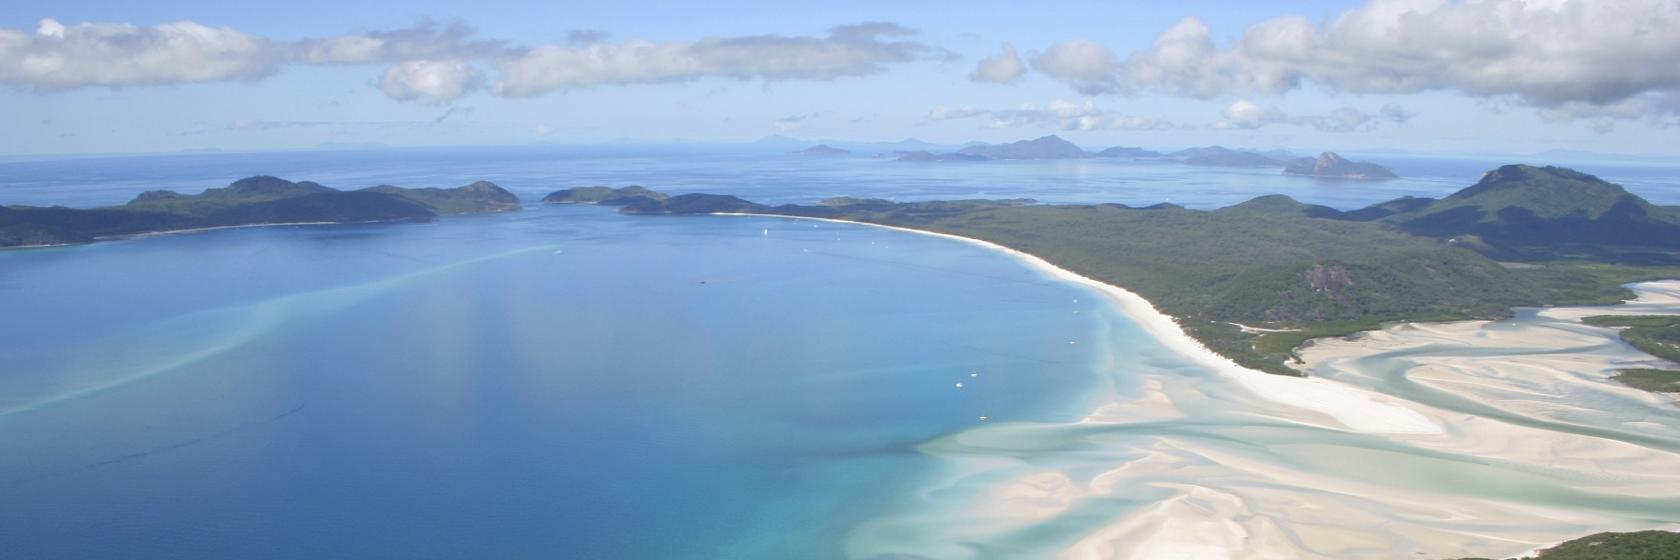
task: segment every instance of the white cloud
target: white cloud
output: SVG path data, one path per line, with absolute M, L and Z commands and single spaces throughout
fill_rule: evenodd
M 1676 113 L 1672 104 L 1637 102 L 1632 106 L 1621 104 L 1649 93 L 1672 93 L 1680 90 L 1680 4 L 1672 0 L 1629 0 L 1613 2 L 1594 0 L 1488 0 L 1461 2 L 1434 0 L 1374 0 L 1320 25 L 1301 17 L 1280 17 L 1249 27 L 1237 42 L 1224 49 L 1215 47 L 1205 23 L 1190 17 L 1161 35 L 1152 48 L 1132 54 L 1112 72 L 1112 80 L 1127 88 L 1150 88 L 1178 95 L 1208 97 L 1237 92 L 1282 93 L 1310 82 L 1338 91 L 1391 94 L 1449 90 L 1480 97 L 1508 97 L 1539 108 L 1579 114 L 1581 107 L 1604 108 L 1617 119 Z M 1088 76 L 1083 80 L 1103 82 L 1103 76 Z
M 276 73 L 284 57 L 270 41 L 227 28 L 214 28 L 187 21 L 146 27 L 121 24 L 83 23 L 68 27 L 52 19 L 43 19 L 34 33 L 0 28 L 0 81 L 40 92 L 60 91 L 92 86 L 116 87 L 259 79 Z
M 458 22 L 439 27 L 434 21 L 426 20 L 412 27 L 347 35 L 323 39 L 306 39 L 287 46 L 292 61 L 307 64 L 332 64 L 395 63 L 415 60 L 484 58 L 502 55 L 508 50 L 503 42 L 471 39 L 477 30 L 468 25 Z
M 143 27 L 122 24 L 84 23 L 68 27 L 48 18 L 33 32 L 0 28 L 0 84 L 45 92 L 91 87 L 152 86 L 265 78 L 286 65 L 387 64 L 377 88 L 396 99 L 444 103 L 481 88 L 509 97 L 529 97 L 559 91 L 600 86 L 686 81 L 708 78 L 775 80 L 825 80 L 882 73 L 888 66 L 927 57 L 949 57 L 950 53 L 907 38 L 916 32 L 891 23 L 869 22 L 835 27 L 822 37 L 759 35 L 664 43 L 634 40 L 611 44 L 602 42 L 605 34 L 592 31 L 572 33 L 568 44 L 513 48 L 501 41 L 475 39 L 475 30 L 464 24 L 439 25 L 428 20 L 413 27 L 286 42 L 189 22 Z M 492 86 L 479 65 L 493 67 L 501 74 Z
M 387 68 L 378 83 L 379 90 L 396 100 L 414 100 L 426 103 L 444 103 L 458 99 L 480 87 L 483 81 L 483 73 L 464 60 L 415 60 L 395 64 Z
M 1129 55 L 1123 65 L 1115 70 L 1121 74 L 1114 79 L 1127 84 L 1151 85 L 1174 94 L 1200 98 L 1212 97 L 1223 93 L 1229 81 L 1227 75 L 1228 55 L 1218 52 L 1211 39 L 1211 31 L 1199 18 L 1187 17 L 1161 34 L 1149 49 Z
M 1416 115 L 1397 104 L 1386 104 L 1375 114 L 1347 106 L 1337 108 L 1324 115 L 1305 115 L 1293 116 L 1276 107 L 1264 107 L 1245 99 L 1238 99 L 1224 110 L 1222 119 L 1212 126 L 1217 129 L 1254 129 L 1277 124 L 1310 127 L 1319 131 L 1336 133 L 1374 130 L 1384 122 L 1402 124 Z
M 1065 83 L 1081 94 L 1094 95 L 1119 92 L 1116 73 L 1118 66 L 1113 52 L 1099 44 L 1086 40 L 1077 40 L 1053 45 L 1032 59 L 1033 69 Z
M 1012 82 L 1018 79 L 1026 73 L 1027 69 L 1013 46 L 1008 43 L 1003 43 L 1000 52 L 996 55 L 982 59 L 978 62 L 974 71 L 970 76 L 971 81 L 1003 84 Z
M 933 49 L 919 42 L 895 39 L 915 33 L 911 30 L 889 23 L 873 22 L 836 27 L 824 38 L 769 35 L 705 39 L 695 42 L 656 43 L 638 40 L 614 44 L 593 44 L 581 46 L 543 46 L 492 62 L 502 77 L 493 91 L 507 97 L 530 97 L 557 91 L 592 88 L 603 85 L 622 85 L 688 81 L 711 77 L 773 80 L 824 80 L 881 73 L 889 64 L 906 62 L 935 53 Z
M 983 110 L 971 107 L 940 106 L 929 112 L 928 119 L 933 120 L 955 120 L 984 117 L 991 128 L 1052 128 L 1069 131 L 1116 130 L 1152 130 L 1172 128 L 1172 123 L 1152 117 L 1109 112 L 1099 108 L 1090 99 L 1081 104 L 1064 100 L 1054 100 L 1042 106 L 1029 103 L 1013 109 Z

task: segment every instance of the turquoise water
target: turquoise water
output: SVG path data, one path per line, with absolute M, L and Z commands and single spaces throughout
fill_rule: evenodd
M 426 186 L 494 179 L 527 199 L 526 211 L 413 224 L 252 228 L 0 253 L 0 551 L 18 558 L 829 558 L 914 550 L 938 557 L 1041 556 L 1174 494 L 1169 485 L 1200 485 L 1240 494 L 1260 487 L 1316 492 L 1240 472 L 1210 471 L 1219 461 L 1186 451 L 1182 467 L 1116 482 L 1117 489 L 1015 530 L 964 533 L 987 523 L 991 492 L 1033 473 L 1058 472 L 1086 485 L 1117 465 L 1165 453 L 1157 445 L 1200 446 L 1315 476 L 1523 504 L 1598 503 L 1621 518 L 1680 520 L 1672 504 L 1613 493 L 1540 492 L 1564 475 L 1273 419 L 1241 391 L 1164 348 L 1083 288 L 1054 281 L 998 253 L 948 240 L 859 226 L 751 217 L 627 217 L 605 208 L 541 206 L 533 202 L 548 190 L 581 184 L 642 184 L 667 190 L 729 192 L 768 202 L 805 201 L 841 194 L 903 198 L 1028 196 L 1057 201 L 1175 202 L 1213 208 L 1272 191 L 1347 208 L 1406 194 L 1439 196 L 1474 181 L 1482 162 L 1412 161 L 1396 165 L 1412 179 L 1380 184 L 1324 183 L 1252 171 L 1119 162 L 999 162 L 941 167 L 852 158 L 813 160 L 760 150 L 635 152 L 606 148 L 147 156 L 0 164 L 0 202 L 86 206 L 120 202 L 152 187 L 196 190 L 260 172 L 351 188 L 380 183 Z M 1190 419 L 1142 416 L 1117 425 L 1072 424 L 1111 398 L 1142 395 L 1147 384 L 1170 395 Z M 1665 169 L 1615 168 L 1600 173 L 1660 202 L 1680 201 Z M 1491 489 L 1441 480 L 1512 480 Z M 1388 517 L 1360 529 L 1390 538 Z M 1591 527 L 1555 524 L 1546 529 L 1565 536 Z M 1636 431 L 1612 426 L 1595 430 L 1623 437 Z M 1283 519 L 1282 509 L 1251 517 Z
M 1080 289 L 1048 281 L 1009 260 L 964 244 L 862 227 L 754 218 L 625 218 L 602 207 L 536 207 L 514 214 L 444 220 L 433 224 L 244 229 L 0 254 L 0 291 L 8 310 L 0 326 L 0 479 L 0 545 L 17 557 L 150 558 L 209 557 L 591 557 L 604 558 L 832 556 L 852 523 L 890 503 L 896 489 L 930 462 L 914 446 L 980 421 L 1069 418 L 1090 382 L 1093 345 L 1067 344 L 1088 337 L 1102 314 Z

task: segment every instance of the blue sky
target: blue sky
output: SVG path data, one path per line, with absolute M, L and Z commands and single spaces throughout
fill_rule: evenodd
M 1618 4 L 1539 0 L 1323 2 L 965 2 L 847 2 L 794 6 L 768 3 L 304 2 L 258 9 L 213 1 L 13 3 L 0 20 L 0 154 L 150 152 L 211 148 L 245 150 L 306 148 L 325 143 L 414 145 L 708 141 L 746 141 L 770 134 L 854 140 L 1004 141 L 1056 133 L 1085 146 L 1134 145 L 1165 147 L 1214 144 L 1315 150 L 1393 148 L 1435 152 L 1536 152 L 1555 149 L 1677 154 L 1680 74 L 1680 64 L 1680 5 L 1671 0 L 1632 0 Z M 1005 42 L 1017 55 L 982 78 L 977 66 L 986 58 L 1002 59 Z

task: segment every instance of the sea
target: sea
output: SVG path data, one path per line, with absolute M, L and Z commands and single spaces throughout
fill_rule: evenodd
M 1393 154 L 1380 160 L 1405 178 L 1383 183 L 1320 181 L 1255 170 L 1116 160 L 907 163 L 870 156 L 809 157 L 775 147 L 744 146 L 518 146 L 49 158 L 0 161 L 0 204 L 92 206 L 119 204 L 148 189 L 196 192 L 255 174 L 351 189 L 379 185 L 450 187 L 488 179 L 521 196 L 525 210 L 415 224 L 311 225 L 229 229 L 0 252 L 0 556 L 11 558 L 156 559 L 207 558 L 886 558 L 876 520 L 899 517 L 963 486 L 929 484 L 950 477 L 950 459 L 927 446 L 982 427 L 1076 423 L 1107 399 L 1133 394 L 1152 376 L 1212 377 L 1168 349 L 1085 287 L 1062 283 L 1003 254 L 963 242 L 863 226 L 773 218 L 625 216 L 603 207 L 540 204 L 546 193 L 568 187 L 641 185 L 668 193 L 719 192 L 766 203 L 807 203 L 840 195 L 894 199 L 1031 198 L 1048 203 L 1160 203 L 1212 209 L 1273 192 L 1346 210 L 1402 196 L 1444 196 L 1506 161 Z M 1662 204 L 1680 204 L 1680 166 L 1615 162 L 1566 162 Z M 1011 534 L 1006 548 L 969 547 L 968 558 L 1058 550 L 1101 521 L 1089 509 L 1063 527 Z M 1129 511 L 1143 504 L 1117 501 L 1109 512 Z

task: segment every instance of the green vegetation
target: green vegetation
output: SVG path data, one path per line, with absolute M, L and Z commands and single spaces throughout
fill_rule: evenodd
M 1605 315 L 1584 318 L 1582 322 L 1596 326 L 1620 328 L 1619 334 L 1622 339 L 1641 351 L 1672 362 L 1680 362 L 1680 316 L 1627 316 Z M 1649 391 L 1668 392 L 1680 392 L 1680 371 L 1655 369 L 1624 369 L 1614 379 L 1633 387 Z
M 1434 321 L 1502 318 L 1519 306 L 1617 303 L 1632 296 L 1623 283 L 1680 276 L 1680 254 L 1662 248 L 1618 246 L 1607 236 L 1585 253 L 1572 249 L 1545 253 L 1548 238 L 1565 238 L 1582 216 L 1596 216 L 1602 232 L 1625 226 L 1617 207 L 1649 207 L 1648 216 L 1668 215 L 1672 209 L 1652 206 L 1613 185 L 1567 170 L 1509 165 L 1491 173 L 1474 187 L 1442 200 L 1405 198 L 1350 212 L 1304 204 L 1282 195 L 1267 196 L 1215 211 L 1189 210 L 1169 205 L 1134 208 L 1121 205 L 1038 205 L 1029 200 L 895 203 L 876 199 L 832 198 L 818 205 L 768 207 L 721 195 L 684 195 L 663 203 L 648 201 L 625 208 L 628 213 L 665 214 L 745 212 L 843 219 L 933 231 L 981 239 L 1034 254 L 1069 270 L 1135 291 L 1178 320 L 1190 334 L 1214 350 L 1248 367 L 1281 374 L 1299 374 L 1287 365 L 1298 345 L 1315 337 L 1347 335 L 1397 321 Z M 1491 228 L 1467 230 L 1446 228 L 1431 236 L 1404 226 L 1435 215 L 1498 204 Z M 1237 324 L 1285 331 L 1260 334 L 1246 333 Z M 1593 256 L 1630 255 L 1637 248 L 1640 259 L 1598 259 Z M 1515 253 L 1529 257 L 1518 263 L 1493 260 Z M 1604 193 L 1614 194 L 1622 202 L 1600 205 Z M 1520 236 L 1512 226 L 1537 233 L 1533 239 Z M 1511 222 L 1503 218 L 1521 215 L 1541 218 Z M 1651 217 L 1656 227 L 1680 226 Z M 1576 187 L 1598 194 L 1583 196 Z
M 518 209 L 517 197 L 486 181 L 454 189 L 406 189 L 386 186 L 356 191 L 341 191 L 310 182 L 292 182 L 265 175 L 239 180 L 223 188 L 209 189 L 198 195 L 185 195 L 169 191 L 148 191 L 123 206 L 86 209 L 16 206 L 0 207 L 0 247 L 68 244 L 92 241 L 104 237 L 211 227 L 291 223 L 348 223 L 429 220 L 447 214 Z
M 1524 560 L 1672 560 L 1680 557 L 1680 533 L 1656 530 L 1620 533 L 1610 532 L 1600 533 L 1572 540 L 1541 551 L 1538 555 L 1524 558 Z M 1460 560 L 1487 560 L 1466 558 Z
M 1606 315 L 1584 318 L 1583 322 L 1596 326 L 1624 328 L 1619 332 L 1622 339 L 1642 351 L 1670 361 L 1680 362 L 1680 316 L 1626 316 Z
M 665 194 L 635 185 L 617 188 L 603 186 L 575 187 L 552 192 L 543 198 L 543 202 L 549 204 L 595 204 L 611 206 L 622 206 L 639 199 L 648 199 L 661 202 L 667 198 Z
M 1675 209 L 1655 206 L 1619 186 L 1582 173 L 1563 168 L 1508 165 L 1488 173 L 1476 185 L 1412 211 L 1394 214 L 1381 219 L 1413 234 L 1452 239 L 1491 256 L 1508 260 L 1571 260 L 1641 264 L 1675 263 L 1680 252 L 1680 213 Z
M 417 188 L 409 189 L 385 185 L 370 188 L 364 190 L 389 194 L 424 205 L 441 215 L 467 214 L 499 212 L 517 210 L 521 208 L 519 198 L 491 182 L 479 181 L 468 185 L 451 189 L 431 188 Z
M 1637 389 L 1655 392 L 1680 392 L 1680 371 L 1652 369 L 1624 369 L 1611 378 Z

